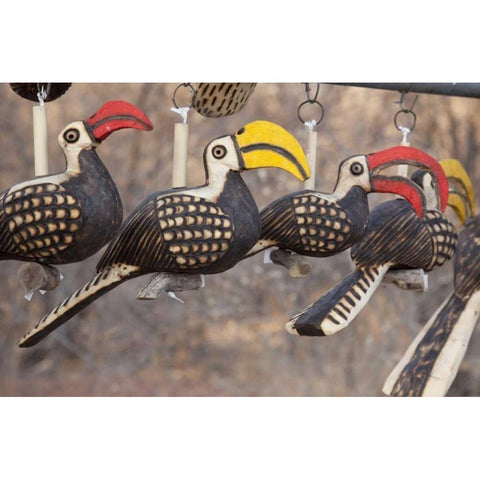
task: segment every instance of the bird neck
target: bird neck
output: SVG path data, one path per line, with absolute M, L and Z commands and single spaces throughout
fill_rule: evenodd
M 77 173 L 81 171 L 82 167 L 79 159 L 81 152 L 86 149 L 67 149 L 69 150 L 64 150 L 64 154 L 66 163 L 66 171 L 70 173 Z M 96 151 L 92 148 L 93 152 Z
M 227 180 L 228 173 L 232 170 L 227 166 L 220 164 L 211 165 L 210 163 L 206 162 L 206 185 L 209 191 L 209 195 L 213 198 L 218 198 L 219 195 L 224 191 Z
M 349 182 L 338 182 L 332 194 L 331 195 L 331 199 L 336 202 L 337 202 L 347 197 L 354 187 L 358 187 L 357 185 Z M 362 191 L 361 187 L 359 187 Z

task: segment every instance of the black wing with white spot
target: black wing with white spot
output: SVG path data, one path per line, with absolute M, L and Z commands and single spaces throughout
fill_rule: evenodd
M 312 256 L 318 255 L 323 256 L 348 248 L 347 242 L 352 229 L 350 221 L 345 210 L 339 205 L 313 193 L 305 192 L 294 196 L 288 195 L 273 202 L 260 212 L 262 224 L 262 240 L 274 240 L 279 247 Z
M 74 243 L 75 235 L 82 225 L 81 206 L 76 198 L 59 185 L 51 183 L 43 183 L 24 187 L 13 192 L 7 191 L 1 197 L 0 230 L 0 254 L 22 257 L 26 259 L 47 262 L 49 258 L 66 249 Z
M 425 218 L 426 224 L 432 238 L 434 253 L 431 264 L 428 269 L 430 269 L 441 266 L 451 259 L 455 253 L 457 242 L 457 233 L 454 227 L 443 214 L 437 211 L 428 211 Z
M 230 218 L 217 204 L 196 196 L 181 194 L 154 195 L 145 200 L 127 219 L 97 266 L 98 271 L 118 263 L 139 266 L 145 271 L 165 271 L 176 272 L 189 271 L 212 265 L 221 259 L 229 250 L 234 238 L 234 228 Z

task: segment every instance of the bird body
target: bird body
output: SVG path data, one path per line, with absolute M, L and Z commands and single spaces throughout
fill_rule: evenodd
M 229 171 L 226 176 L 222 192 L 208 186 L 190 189 L 177 189 L 153 194 L 143 201 L 129 217 L 122 227 L 121 233 L 111 243 L 97 266 L 98 271 L 118 263 L 132 264 L 138 267 L 141 274 L 160 271 L 174 273 L 196 273 L 207 274 L 220 273 L 231 268 L 243 257 L 259 238 L 260 226 L 260 217 L 254 200 L 246 185 L 238 172 Z
M 10 259 L 23 261 L 27 260 L 51 264 L 63 264 L 81 261 L 92 255 L 112 239 L 114 232 L 120 227 L 122 219 L 122 203 L 114 181 L 94 150 L 85 150 L 79 153 L 79 170 L 58 175 L 49 175 L 16 185 L 0 194 L 0 260 Z M 100 208 L 103 215 L 97 215 Z
M 347 249 L 361 239 L 368 220 L 368 204 L 366 192 L 360 187 L 354 185 L 342 199 L 332 194 L 324 194 L 310 190 L 306 190 L 283 196 L 273 202 L 261 212 L 262 238 L 256 246 L 255 252 L 251 251 L 250 255 L 266 248 L 279 246 L 305 256 L 326 257 Z
M 375 292 L 388 269 L 403 268 L 423 268 L 426 272 L 441 266 L 454 255 L 457 237 L 455 228 L 442 213 L 429 203 L 424 218 L 419 218 L 411 204 L 403 199 L 396 199 L 379 205 L 371 212 L 368 224 L 361 241 L 352 247 L 351 256 L 356 268 L 353 272 L 317 301 L 295 316 L 288 322 L 286 327 L 289 332 L 301 335 L 318 336 L 334 334 L 346 327 L 357 315 Z M 430 174 L 423 174 L 424 190 L 430 189 Z M 436 195 L 426 195 L 431 199 L 436 202 Z
M 121 224 L 123 213 L 122 203 L 116 185 L 96 152 L 96 147 L 111 133 L 121 128 L 135 128 L 150 131 L 153 127 L 145 114 L 128 102 L 112 101 L 100 108 L 97 113 L 85 121 L 72 122 L 59 134 L 59 143 L 65 155 L 66 169 L 61 173 L 42 176 L 20 183 L 0 193 L 0 261 L 9 259 L 50 264 L 63 264 L 81 261 L 95 253 L 111 240 Z
M 272 166 L 285 170 L 302 180 L 308 178 L 309 169 L 305 154 L 296 140 L 282 128 L 269 122 L 257 121 L 244 126 L 236 134 L 218 138 L 208 144 L 203 155 L 207 179 L 206 184 L 195 188 L 184 188 L 157 192 L 148 196 L 127 218 L 105 252 L 97 267 L 97 276 L 61 303 L 20 340 L 19 346 L 25 347 L 33 345 L 97 298 L 128 279 L 148 273 L 157 272 L 208 274 L 220 273 L 231 268 L 244 257 L 260 237 L 260 217 L 255 202 L 239 172 L 245 169 Z

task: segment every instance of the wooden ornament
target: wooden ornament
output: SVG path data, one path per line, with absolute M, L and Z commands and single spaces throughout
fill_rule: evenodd
M 256 83 L 197 83 L 192 85 L 196 91 L 193 102 L 193 107 L 197 112 L 203 116 L 216 118 L 230 116 L 240 111 L 246 104 L 249 98 L 255 89 Z
M 62 96 L 70 87 L 72 83 L 10 83 L 10 86 L 15 93 L 21 97 L 34 102 L 39 102 L 38 93 L 42 90 L 42 86 L 46 94 L 46 96 L 43 101 L 48 102 L 55 100 Z
M 480 216 L 469 219 L 459 235 L 454 267 L 454 287 L 453 291 L 424 326 L 387 379 L 383 388 L 385 394 L 395 396 L 444 396 L 455 378 L 469 342 L 480 313 Z M 459 161 L 454 159 L 447 159 L 440 162 L 449 180 L 450 192 L 448 202 L 463 224 L 474 213 L 474 200 L 471 180 Z
M 349 325 L 371 297 L 388 271 L 394 269 L 422 269 L 427 272 L 444 264 L 454 255 L 457 241 L 457 235 L 455 228 L 437 207 L 437 197 L 430 173 L 422 172 L 411 177 L 425 192 L 426 213 L 423 218 L 419 217 L 411 204 L 403 199 L 398 199 L 380 204 L 371 212 L 367 227 L 361 240 L 352 247 L 351 255 L 356 267 L 354 271 L 317 301 L 295 316 L 288 322 L 286 328 L 291 333 L 310 336 L 321 336 L 334 334 Z
M 251 168 L 276 167 L 288 171 L 303 182 L 309 175 L 308 163 L 302 149 L 294 137 L 281 127 L 270 122 L 257 121 L 248 124 L 232 135 L 227 135 L 214 140 L 207 145 L 204 154 L 207 182 L 204 186 L 155 192 L 148 196 L 131 214 L 122 225 L 97 265 L 97 276 L 57 306 L 20 340 L 19 346 L 27 347 L 35 344 L 97 298 L 129 279 L 150 273 L 197 274 L 209 274 L 220 273 L 234 267 L 253 246 L 260 236 L 260 216 L 255 202 L 239 172 Z
M 58 138 L 66 160 L 66 170 L 58 174 L 39 177 L 18 184 L 0 193 L 0 260 L 16 260 L 52 264 L 61 264 L 78 262 L 94 254 L 108 242 L 121 224 L 122 206 L 118 191 L 109 173 L 96 153 L 96 148 L 110 133 L 122 128 L 134 128 L 149 130 L 153 127 L 145 114 L 127 102 L 116 101 L 107 103 L 94 115 L 85 121 L 74 122 L 63 129 Z

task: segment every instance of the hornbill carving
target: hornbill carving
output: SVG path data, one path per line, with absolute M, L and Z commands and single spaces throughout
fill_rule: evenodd
M 285 326 L 290 333 L 311 336 L 321 336 L 334 334 L 346 327 L 361 310 L 379 285 L 384 275 L 389 269 L 402 268 L 422 268 L 429 271 L 442 265 L 452 257 L 455 251 L 457 235 L 454 227 L 437 207 L 438 201 L 431 175 L 427 171 L 417 170 L 412 176 L 413 181 L 424 188 L 427 210 L 423 219 L 418 216 L 410 203 L 400 198 L 380 204 L 372 211 L 362 240 L 352 247 L 351 256 L 356 266 L 355 270 L 320 299 L 292 318 Z M 448 183 L 443 173 L 438 176 L 442 191 L 448 190 Z
M 128 279 L 153 272 L 214 274 L 230 269 L 245 256 L 259 238 L 261 225 L 259 213 L 254 200 L 240 174 L 242 170 L 264 167 L 277 167 L 287 171 L 303 181 L 309 177 L 309 167 L 303 150 L 294 137 L 278 125 L 264 121 L 256 121 L 246 125 L 234 134 L 217 138 L 208 144 L 204 152 L 204 161 L 207 178 L 206 185 L 195 188 L 184 188 L 153 193 L 142 202 L 126 220 L 97 265 L 97 276 L 61 303 L 20 340 L 19 346 L 24 347 L 32 346 L 97 298 Z
M 437 161 L 422 151 L 411 147 L 399 146 L 367 155 L 361 155 L 348 158 L 342 161 L 339 167 L 337 182 L 332 195 L 309 190 L 301 191 L 286 195 L 274 201 L 261 211 L 262 231 L 261 238 L 247 256 L 251 256 L 267 248 L 275 247 L 292 251 L 305 256 L 322 257 L 334 255 L 348 249 L 362 238 L 368 221 L 369 211 L 367 194 L 372 192 L 393 193 L 403 196 L 410 202 L 418 215 L 423 216 L 426 210 L 425 197 L 417 186 L 409 179 L 399 176 L 383 176 L 381 171 L 394 165 L 406 164 L 432 172 L 434 186 L 445 209 L 448 196 L 448 186 L 446 181 L 438 182 L 439 176 L 444 179 L 444 174 Z
M 383 390 L 387 395 L 398 396 L 444 396 L 453 382 L 468 345 L 480 312 L 480 216 L 474 216 L 474 202 L 472 185 L 467 173 L 457 160 L 450 159 L 441 162 L 450 184 L 450 193 L 448 203 L 455 211 L 461 222 L 465 225 L 459 236 L 454 262 L 454 289 L 421 330 L 386 381 Z
M 31 180 L 19 183 L 0 193 L 0 260 L 12 260 L 29 261 L 47 264 L 63 264 L 81 261 L 95 253 L 112 239 L 122 222 L 123 210 L 121 200 L 115 184 L 106 168 L 97 154 L 96 149 L 102 141 L 115 131 L 124 128 L 132 128 L 151 131 L 153 127 L 147 116 L 135 106 L 123 101 L 110 101 L 103 105 L 96 113 L 86 120 L 73 122 L 63 129 L 57 138 L 66 160 L 66 169 L 61 173 L 36 177 Z

